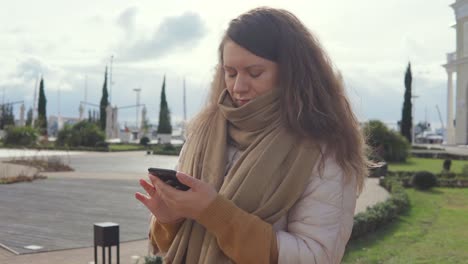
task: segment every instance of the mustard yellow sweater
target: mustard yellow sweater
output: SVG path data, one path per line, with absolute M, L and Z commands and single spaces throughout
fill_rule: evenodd
M 278 254 L 276 233 L 273 229 L 273 226 L 254 215 L 248 213 L 238 207 L 231 201 L 219 195 L 215 199 L 196 221 L 202 225 L 217 238 L 218 244 L 223 253 L 236 263 L 277 263 L 278 259 Z M 167 252 L 175 236 L 183 221 L 165 224 L 156 220 L 150 228 L 149 238 L 153 246 L 157 248 L 162 252 Z

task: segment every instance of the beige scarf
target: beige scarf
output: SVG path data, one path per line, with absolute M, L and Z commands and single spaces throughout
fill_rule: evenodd
M 218 104 L 219 110 L 208 125 L 201 131 L 187 141 L 181 160 L 179 170 L 214 186 L 219 194 L 231 200 L 239 207 L 247 212 L 255 215 L 267 222 L 273 224 L 286 214 L 299 198 L 304 191 L 314 166 L 319 156 L 319 150 L 316 144 L 302 141 L 286 131 L 280 120 L 279 103 L 278 94 L 276 90 L 256 98 L 247 104 L 237 108 L 233 104 L 232 100 L 228 92 L 224 90 L 221 95 Z M 233 263 L 221 251 L 214 236 L 201 225 L 193 220 L 187 218 L 181 226 L 165 257 L 167 263 L 207 264 L 214 263 Z M 225 182 L 223 177 L 227 160 L 226 151 L 228 140 L 244 151 L 239 159 L 229 171 Z

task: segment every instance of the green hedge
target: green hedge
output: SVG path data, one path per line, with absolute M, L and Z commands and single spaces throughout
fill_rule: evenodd
M 466 155 L 459 155 L 450 153 L 440 152 L 420 152 L 412 151 L 411 154 L 412 157 L 425 158 L 442 159 L 461 160 L 468 160 L 468 156 Z
M 176 145 L 168 144 L 165 144 L 161 145 L 155 145 L 151 147 L 151 150 L 153 154 L 158 155 L 173 155 L 177 156 L 179 155 L 183 145 Z
M 468 187 L 468 176 L 464 173 L 459 173 L 447 172 L 443 171 L 435 175 L 437 179 L 437 187 Z M 402 187 L 408 188 L 412 187 L 411 179 L 413 175 L 417 173 L 417 171 L 388 171 L 387 176 L 391 177 L 400 182 L 404 186 Z
M 383 202 L 378 203 L 372 207 L 368 207 L 366 211 L 358 214 L 354 218 L 354 222 L 351 239 L 356 239 L 373 232 L 384 225 L 395 220 L 398 216 L 409 208 L 410 204 L 408 196 L 400 182 L 394 179 L 386 177 L 380 180 L 381 186 L 388 190 L 391 194 L 390 198 Z
M 464 188 L 468 187 L 468 179 L 438 179 L 438 186 L 441 187 L 457 187 Z
M 72 151 L 89 151 L 94 152 L 92 151 L 99 152 L 109 152 L 109 148 L 100 146 L 93 147 L 81 146 L 74 146 L 76 147 L 68 146 L 44 146 L 37 149 L 51 150 L 55 150 Z

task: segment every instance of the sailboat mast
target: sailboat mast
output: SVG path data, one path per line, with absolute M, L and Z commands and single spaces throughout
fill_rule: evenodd
M 184 125 L 187 119 L 186 106 L 186 90 L 185 79 L 184 77 L 183 84 L 183 105 L 184 121 Z

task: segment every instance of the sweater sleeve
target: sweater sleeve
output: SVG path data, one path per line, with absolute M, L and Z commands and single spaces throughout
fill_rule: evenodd
M 167 252 L 177 232 L 180 227 L 183 220 L 179 222 L 173 223 L 162 223 L 158 221 L 154 216 L 151 217 L 150 226 L 149 239 L 151 247 L 153 248 L 153 254 L 156 254 L 158 252 Z M 179 154 L 179 158 L 175 167 L 173 169 L 177 171 L 180 166 L 181 157 L 185 152 L 185 144 L 184 144 Z
M 203 225 L 210 232 L 215 236 L 222 251 L 232 260 L 236 263 L 277 263 L 278 251 L 275 231 L 273 230 L 273 226 L 254 215 L 248 213 L 238 207 L 231 201 L 219 195 L 215 199 L 196 221 Z

